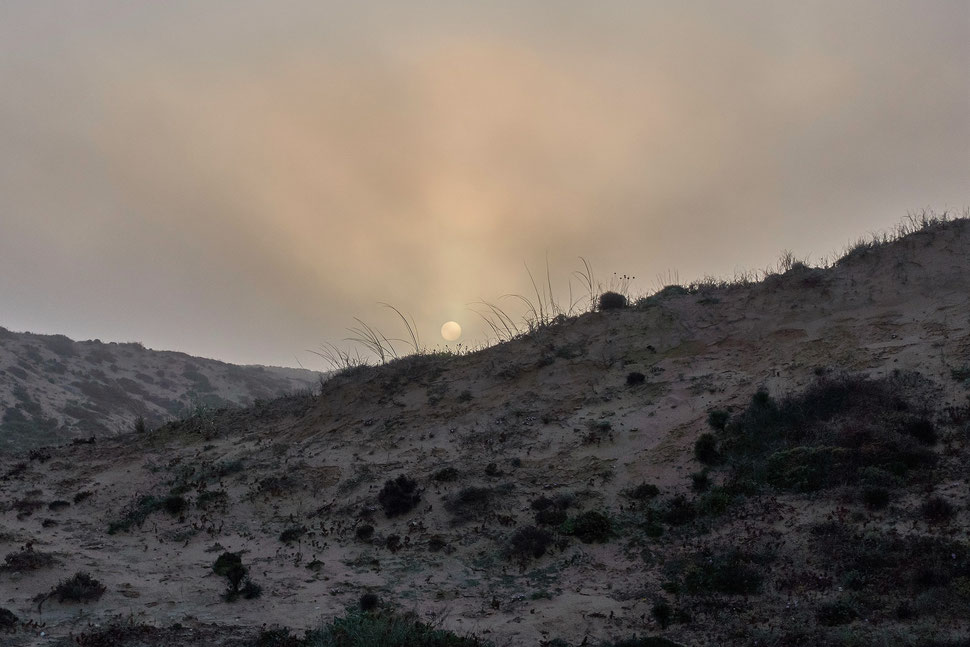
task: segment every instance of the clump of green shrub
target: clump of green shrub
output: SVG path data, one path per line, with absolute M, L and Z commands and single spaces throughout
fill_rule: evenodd
M 720 454 L 716 437 L 712 433 L 706 432 L 700 435 L 696 441 L 694 447 L 695 458 L 704 465 L 713 465 L 719 462 L 720 458 Z
M 421 497 L 417 482 L 413 479 L 402 474 L 395 479 L 386 481 L 378 496 L 378 501 L 388 518 L 405 514 L 416 507 Z
M 924 446 L 935 442 L 935 428 L 926 416 L 914 412 L 913 407 L 898 395 L 900 377 L 875 380 L 863 377 L 821 377 L 803 392 L 776 400 L 763 390 L 756 392 L 745 410 L 725 421 L 717 436 L 704 441 L 704 446 L 696 448 L 699 460 L 716 459 L 717 452 L 733 473 L 733 479 L 767 486 L 783 491 L 812 492 L 838 485 L 852 485 L 878 474 L 887 474 L 899 479 L 934 465 L 938 457 Z
M 234 602 L 241 597 L 245 599 L 253 599 L 259 597 L 262 591 L 261 587 L 253 582 L 248 575 L 248 568 L 243 565 L 240 554 L 227 551 L 221 554 L 214 563 L 212 569 L 215 574 L 225 577 L 228 581 L 226 590 L 222 597 L 225 602 Z
M 379 597 L 373 592 L 367 592 L 360 597 L 358 605 L 361 611 L 368 612 L 376 610 L 379 607 L 380 601 Z
M 54 597 L 60 602 L 86 602 L 99 599 L 106 590 L 105 586 L 85 572 L 78 572 L 71 577 L 60 582 L 54 587 L 49 596 Z
M 711 410 L 708 415 L 707 421 L 709 426 L 716 431 L 723 431 L 727 425 L 730 415 L 727 411 L 721 410 Z
M 565 533 L 576 537 L 584 543 L 603 543 L 608 542 L 613 532 L 612 522 L 609 516 L 601 512 L 593 510 L 584 512 L 566 521 L 563 528 Z
M 727 549 L 715 551 L 707 551 L 694 555 L 684 573 L 683 580 L 685 591 L 694 594 L 710 593 L 714 592 L 728 594 L 754 594 L 759 592 L 764 579 L 764 572 L 767 560 L 763 558 L 745 553 L 737 549 Z

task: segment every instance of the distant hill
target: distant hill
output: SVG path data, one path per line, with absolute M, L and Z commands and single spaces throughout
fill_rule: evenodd
M 155 427 L 170 419 L 188 414 L 199 407 L 219 408 L 229 405 L 246 405 L 290 392 L 319 386 L 319 373 L 300 369 L 235 365 L 176 352 L 150 350 L 138 343 L 104 343 L 100 341 L 74 341 L 65 336 L 12 332 L 0 326 L 0 450 L 34 447 L 83 437 L 113 435 L 132 430 L 137 420 L 142 417 L 148 427 Z

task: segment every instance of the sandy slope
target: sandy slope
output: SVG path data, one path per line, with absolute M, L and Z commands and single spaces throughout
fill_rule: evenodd
M 572 642 L 661 632 L 649 613 L 664 578 L 664 559 L 687 544 L 729 542 L 801 551 L 793 530 L 839 512 L 844 502 L 797 497 L 752 497 L 700 538 L 674 532 L 655 542 L 628 535 L 602 545 L 569 540 L 523 568 L 504 558 L 501 547 L 515 528 L 533 522 L 529 502 L 546 493 L 573 492 L 578 509 L 604 509 L 619 517 L 632 505 L 620 492 L 646 480 L 668 493 L 689 492 L 689 473 L 699 469 L 691 450 L 711 408 L 742 408 L 759 386 L 776 395 L 800 389 L 823 373 L 845 371 L 877 377 L 914 370 L 925 378 L 919 395 L 936 411 L 968 405 L 968 385 L 951 377 L 970 358 L 970 223 L 957 221 L 848 258 L 828 271 L 799 268 L 757 284 L 662 297 L 643 309 L 591 314 L 465 357 L 415 356 L 380 369 L 353 370 L 328 381 L 318 399 L 299 397 L 166 427 L 154 434 L 52 449 L 49 461 L 0 456 L 2 520 L 0 555 L 33 541 L 34 549 L 55 554 L 59 567 L 24 573 L 0 572 L 0 605 L 41 626 L 10 633 L 4 644 L 47 644 L 38 632 L 57 637 L 117 617 L 158 625 L 257 627 L 265 623 L 304 628 L 341 613 L 367 589 L 459 632 L 473 632 L 503 645 L 534 645 L 559 636 Z M 139 494 L 165 495 L 183 474 L 190 502 L 206 491 L 225 491 L 227 508 L 152 514 L 142 526 L 110 536 L 105 530 Z M 226 583 L 210 570 L 222 550 L 240 551 L 264 593 L 258 600 L 223 603 L 219 596 Z M 31 601 L 77 569 L 91 572 L 108 587 L 100 601 L 86 605 Z M 375 499 L 384 481 L 401 473 L 416 478 L 423 489 L 420 506 L 404 516 L 387 519 Z M 738 599 L 737 618 L 767 627 L 784 622 L 785 606 L 800 603 L 789 596 L 765 596 L 760 606 Z M 468 485 L 493 488 L 492 504 L 459 524 L 443 502 Z M 716 622 L 702 612 L 693 624 L 672 627 L 666 634 L 690 644 L 718 644 Z M 938 489 L 962 508 L 950 527 L 953 536 L 967 538 L 966 485 L 945 478 Z M 47 508 L 51 500 L 71 500 L 81 490 L 92 496 L 57 513 Z M 294 525 L 308 529 L 298 542 L 283 544 L 278 535 Z M 458 481 L 440 483 L 433 476 L 447 465 L 458 469 Z M 644 385 L 628 386 L 625 377 L 634 370 L 647 376 Z M 39 508 L 27 516 L 11 506 L 37 500 Z M 362 541 L 355 531 L 364 524 L 374 525 L 374 538 Z M 807 591 L 801 603 L 808 605 L 825 592 Z M 404 545 L 396 551 L 386 546 L 392 534 Z M 966 617 L 946 625 L 966 632 Z

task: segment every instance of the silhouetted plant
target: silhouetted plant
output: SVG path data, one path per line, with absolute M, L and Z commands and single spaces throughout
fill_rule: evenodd
M 939 496 L 933 496 L 926 500 L 921 509 L 924 519 L 931 524 L 939 524 L 948 522 L 954 516 L 956 511 L 953 505 L 943 498 Z
M 470 486 L 462 489 L 445 501 L 445 508 L 455 517 L 456 521 L 463 521 L 480 516 L 486 512 L 490 507 L 494 492 L 489 488 Z
M 374 592 L 367 592 L 362 595 L 359 600 L 359 607 L 361 611 L 368 612 L 376 610 L 378 608 L 380 601 L 379 597 Z
M 704 492 L 708 490 L 711 484 L 710 477 L 707 469 L 691 474 L 691 480 L 692 482 L 691 487 L 694 492 Z
M 905 434 L 913 438 L 923 445 L 930 446 L 934 445 L 937 441 L 937 434 L 935 426 L 930 418 L 922 417 L 913 417 L 905 421 L 902 425 L 900 431 Z
M 71 506 L 70 502 L 63 500 L 53 500 L 48 505 L 48 509 L 55 512 L 63 510 Z
M 179 515 L 188 507 L 188 503 L 186 499 L 179 495 L 169 495 L 162 500 L 160 507 L 167 513 L 174 516 Z
M 388 518 L 404 514 L 415 508 L 420 500 L 417 481 L 402 474 L 395 479 L 386 481 L 378 496 L 378 500 Z
M 707 420 L 709 426 L 716 431 L 723 431 L 727 424 L 730 416 L 728 412 L 723 410 L 713 410 L 709 412 Z
M 373 525 L 367 524 L 363 524 L 356 529 L 355 534 L 357 539 L 363 541 L 370 541 L 374 534 L 375 529 Z
M 755 565 L 753 557 L 735 549 L 729 549 L 717 552 L 707 552 L 695 555 L 687 569 L 684 576 L 684 586 L 689 593 L 704 593 L 715 592 L 729 594 L 751 594 L 759 592 L 763 579 L 763 565 Z
M 634 371 L 629 373 L 626 377 L 626 384 L 629 386 L 635 386 L 640 385 L 645 383 L 645 375 L 640 372 Z
M 610 517 L 600 511 L 587 511 L 567 521 L 564 528 L 565 533 L 576 537 L 584 543 L 603 543 L 608 541 L 612 533 L 612 523 Z
M 666 600 L 661 599 L 655 602 L 651 609 L 651 614 L 658 623 L 662 629 L 666 629 L 670 625 L 673 615 L 673 609 Z
M 644 501 L 649 500 L 659 495 L 660 491 L 656 485 L 645 483 L 641 483 L 641 484 L 623 492 L 624 496 L 639 501 Z
M 435 481 L 444 482 L 456 481 L 459 478 L 460 474 L 459 470 L 454 467 L 445 467 L 436 472 L 433 477 Z
M 7 630 L 11 630 L 16 627 L 17 623 L 19 622 L 19 618 L 11 611 L 5 608 L 0 608 L 0 629 Z
M 217 575 L 223 576 L 228 580 L 227 588 L 222 597 L 227 602 L 232 602 L 241 597 L 245 599 L 254 599 L 261 594 L 262 588 L 251 580 L 248 576 L 248 570 L 242 563 L 240 553 L 226 552 L 221 554 L 214 563 L 212 569 Z
M 509 559 L 516 559 L 523 563 L 532 558 L 538 558 L 544 555 L 553 541 L 553 537 L 551 533 L 543 529 L 532 526 L 525 526 L 516 530 L 510 538 L 505 553 Z
M 622 294 L 612 291 L 608 291 L 601 294 L 598 299 L 598 310 L 602 311 L 611 310 L 622 309 L 627 306 L 627 298 Z
M 888 505 L 890 497 L 889 491 L 885 488 L 879 487 L 865 487 L 862 492 L 863 501 L 866 507 L 873 510 L 879 510 L 884 509 Z
M 52 554 L 36 551 L 33 549 L 32 544 L 28 543 L 19 551 L 7 554 L 4 559 L 5 561 L 2 569 L 15 572 L 35 570 L 51 567 L 57 563 L 57 561 Z
M 307 532 L 307 528 L 304 526 L 294 526 L 286 529 L 279 535 L 279 540 L 284 543 L 290 543 L 299 540 Z
M 77 572 L 74 576 L 58 583 L 51 592 L 50 596 L 57 598 L 59 602 L 86 602 L 99 599 L 106 590 L 105 586 L 85 572 Z
M 706 465 L 714 465 L 720 461 L 720 454 L 718 450 L 717 440 L 713 434 L 705 432 L 700 435 L 694 445 L 694 454 L 698 461 Z

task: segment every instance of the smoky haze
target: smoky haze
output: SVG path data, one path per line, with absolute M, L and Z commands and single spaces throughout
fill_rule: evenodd
M 229 0 L 151 2 L 53 1 L 0 4 L 0 325 L 11 329 L 143 343 L 241 363 L 323 366 L 308 350 L 344 337 L 355 316 L 400 335 L 387 301 L 413 316 L 427 345 L 443 344 L 437 329 L 448 319 L 460 322 L 473 346 L 486 335 L 467 304 L 532 290 L 523 263 L 544 277 L 547 254 L 554 286 L 565 300 L 567 278 L 585 256 L 605 284 L 614 272 L 638 276 L 633 291 L 651 291 L 662 274 L 689 279 L 767 266 L 785 249 L 815 261 L 864 233 L 889 228 L 914 208 L 963 209 L 970 203 L 970 4 L 960 1 L 662 3 L 658 2 L 261 2 Z

